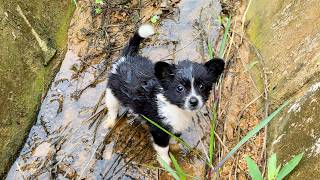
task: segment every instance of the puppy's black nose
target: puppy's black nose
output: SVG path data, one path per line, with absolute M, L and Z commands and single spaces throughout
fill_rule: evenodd
M 189 101 L 190 105 L 194 107 L 198 105 L 198 99 L 195 97 L 191 97 Z

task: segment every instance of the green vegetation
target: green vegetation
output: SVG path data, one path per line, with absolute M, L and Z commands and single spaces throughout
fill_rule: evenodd
M 101 7 L 100 6 L 104 4 L 103 0 L 95 0 L 95 3 L 99 6 L 95 8 L 95 14 L 101 14 L 103 11 Z
M 281 168 L 281 165 L 277 166 L 277 158 L 276 154 L 272 154 L 270 158 L 268 160 L 267 172 L 267 176 L 268 180 L 281 180 L 289 174 L 299 163 L 302 158 L 304 153 L 299 153 L 301 154 L 296 155 L 286 164 Z M 250 175 L 253 180 L 263 180 L 263 178 L 262 174 L 259 169 L 256 163 L 248 156 L 246 156 L 245 159 L 246 160 Z
M 222 41 L 221 42 L 219 51 L 218 56 L 218 57 L 222 58 L 224 55 L 225 50 L 226 48 L 226 44 L 228 43 L 226 43 L 228 39 L 228 35 L 230 30 L 231 22 L 231 18 L 229 17 L 225 17 L 224 22 L 222 23 L 225 29 Z
M 247 135 L 242 138 L 239 142 L 212 170 L 214 172 L 218 171 L 219 167 L 220 169 L 224 163 L 225 162 L 245 143 L 264 127 L 278 114 L 282 111 L 284 107 L 286 107 L 289 102 L 287 101 L 282 105 L 277 109 L 277 110 L 272 113 L 266 118 L 261 121 L 254 129 L 247 133 Z M 210 162 L 206 162 L 211 167 L 213 167 L 213 163 L 214 137 L 214 123 L 216 120 L 216 113 L 213 113 L 213 119 L 211 123 L 211 129 L 210 144 L 209 148 L 210 154 Z M 180 142 L 189 149 L 191 149 L 191 146 L 183 140 L 182 139 L 177 137 L 150 119 L 142 115 L 145 119 L 172 137 Z M 173 177 L 178 176 L 179 173 L 174 172 L 172 168 L 162 160 L 160 158 L 159 160 L 161 164 Z M 174 159 L 173 162 L 176 169 L 181 174 L 185 174 L 177 163 L 178 162 Z M 289 172 L 294 168 L 291 169 L 289 167 L 285 166 L 282 174 L 284 174 L 290 170 Z M 250 162 L 250 167 L 255 170 L 258 168 L 254 166 Z M 171 155 L 170 155 L 171 159 L 175 158 Z M 296 162 L 296 158 L 292 160 L 295 160 L 295 161 L 292 162 Z
M 261 121 L 255 128 L 247 133 L 231 151 L 221 160 L 215 168 L 214 171 L 217 171 L 224 163 L 226 161 L 236 152 L 239 148 L 251 138 L 264 127 L 278 114 L 283 110 L 283 108 L 287 106 L 289 102 L 290 101 L 286 101 L 283 105 L 280 106 L 277 110 L 272 113 L 266 118 Z

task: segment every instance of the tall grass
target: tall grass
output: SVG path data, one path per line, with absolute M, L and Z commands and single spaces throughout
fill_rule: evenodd
M 236 152 L 239 148 L 251 138 L 264 127 L 278 114 L 283 110 L 283 108 L 287 106 L 289 102 L 290 101 L 286 101 L 283 105 L 280 106 L 277 110 L 272 113 L 266 118 L 261 121 L 255 128 L 247 133 L 231 151 L 221 160 L 213 170 L 213 172 L 219 171 L 218 170 L 224 163 L 225 162 Z
M 228 35 L 230 30 L 231 25 L 231 21 L 230 19 L 232 18 L 228 17 L 225 17 L 224 20 L 223 24 L 225 29 L 223 36 L 223 38 L 221 42 L 219 51 L 218 56 L 219 58 L 223 58 L 224 53 L 228 39 Z
M 212 111 L 213 115 L 212 113 L 212 119 L 210 123 L 210 136 L 209 153 L 209 158 L 210 162 L 209 162 L 212 166 L 213 162 L 213 154 L 215 146 L 215 133 L 214 135 L 215 130 L 215 126 L 217 118 L 217 110 L 216 112 L 217 103 L 214 103 L 213 109 Z

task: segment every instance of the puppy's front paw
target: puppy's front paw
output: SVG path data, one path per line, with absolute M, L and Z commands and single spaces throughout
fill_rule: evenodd
M 169 146 L 163 147 L 156 145 L 158 144 L 153 143 L 153 146 L 157 153 L 157 159 L 160 164 L 161 164 L 160 158 L 161 159 L 167 163 L 169 165 L 171 164 L 171 160 L 168 154 L 169 152 Z
M 157 158 L 157 159 L 161 166 L 162 166 L 160 159 L 161 159 L 167 164 L 170 166 L 171 162 L 171 160 L 169 156 L 168 155 L 164 156 L 160 156 L 158 153 Z
M 104 121 L 104 126 L 106 129 L 110 129 L 114 127 L 116 123 L 116 119 L 108 115 L 108 116 Z

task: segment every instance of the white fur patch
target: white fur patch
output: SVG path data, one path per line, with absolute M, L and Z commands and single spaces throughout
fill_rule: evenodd
M 105 100 L 107 108 L 108 108 L 108 112 L 107 117 L 105 121 L 105 126 L 108 130 L 108 128 L 112 128 L 115 125 L 116 121 L 116 120 L 120 106 L 120 102 L 118 100 L 113 94 L 110 88 L 107 88 L 106 91 L 106 95 Z
M 111 73 L 116 74 L 117 73 L 117 69 L 119 65 L 125 61 L 127 59 L 124 57 L 122 57 L 118 59 L 112 66 Z
M 139 36 L 140 36 L 144 38 L 146 38 L 154 34 L 155 33 L 153 27 L 149 24 L 143 24 L 145 25 L 141 25 L 139 28 L 138 32 Z
M 158 146 L 157 144 L 153 143 L 153 146 L 155 150 L 157 153 L 158 158 L 160 158 L 165 161 L 169 166 L 171 162 L 171 160 L 168 154 L 169 152 L 169 146 L 163 147 Z
M 157 102 L 159 109 L 159 114 L 164 117 L 164 123 L 166 123 L 172 126 L 174 133 L 179 133 L 187 129 L 192 121 L 192 118 L 194 114 L 194 112 L 184 110 L 175 105 L 170 103 L 163 95 L 164 94 L 157 94 Z
M 184 103 L 185 109 L 190 109 L 189 104 L 190 99 L 191 97 L 195 97 L 198 101 L 197 109 L 200 109 L 204 104 L 202 98 L 199 94 L 197 94 L 194 88 L 194 78 L 192 78 L 191 83 L 191 90 L 190 94 L 186 97 L 185 105 Z

